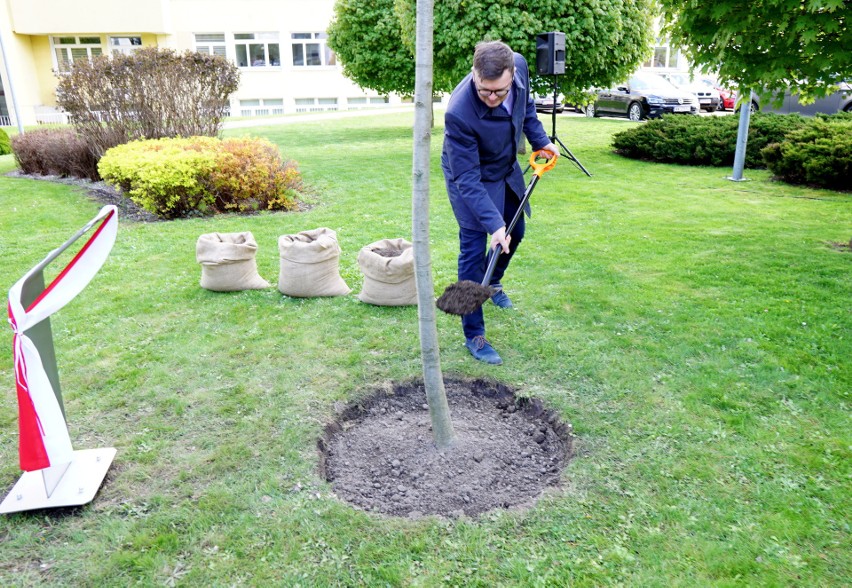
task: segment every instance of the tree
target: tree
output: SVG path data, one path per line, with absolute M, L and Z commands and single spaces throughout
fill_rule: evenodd
M 842 0 L 763 0 L 759 3 L 728 0 L 707 3 L 696 1 L 660 0 L 666 32 L 670 35 L 672 44 L 680 46 L 695 67 L 717 72 L 721 82 L 731 84 L 742 89 L 766 93 L 783 92 L 787 88 L 807 99 L 823 97 L 832 91 L 837 82 L 852 78 L 852 31 L 849 27 L 849 2 Z
M 692 0 L 686 1 L 660 0 L 666 32 L 670 35 L 672 44 L 680 46 L 695 68 L 717 71 L 721 82 L 739 88 L 740 102 L 748 104 L 752 91 L 768 94 L 779 93 L 782 97 L 786 88 L 800 94 L 804 100 L 819 98 L 831 92 L 838 81 L 852 78 L 852 35 L 849 28 L 848 2 L 844 0 L 763 0 L 759 2 L 743 2 L 735 0 L 722 0 L 708 4 Z M 750 108 L 742 108 L 732 179 L 742 180 L 748 129 Z
M 433 0 L 417 0 L 415 111 L 413 154 L 413 180 L 412 201 L 413 223 L 413 243 L 415 259 L 415 274 L 418 299 L 418 314 L 424 381 L 435 443 L 441 449 L 452 444 L 454 436 L 441 369 L 436 323 L 429 237 L 429 215 L 430 153 L 432 118 L 432 102 Z
M 626 78 L 647 55 L 652 41 L 651 26 L 652 0 L 539 0 L 535 3 L 485 0 L 443 0 L 434 7 L 434 91 L 448 92 L 469 72 L 474 46 L 483 39 L 500 39 L 525 56 L 530 64 L 535 64 L 535 35 L 550 31 L 560 31 L 566 34 L 566 74 L 557 77 L 559 91 L 579 102 L 586 89 L 596 86 L 607 86 Z M 405 93 L 404 77 L 397 62 L 404 48 L 410 60 L 414 53 L 415 0 L 377 0 L 368 5 L 381 11 L 384 37 L 374 43 L 368 29 L 376 27 L 379 16 L 371 12 L 358 13 L 347 10 L 353 3 L 367 3 L 363 0 L 337 0 L 336 15 L 337 46 L 332 45 L 346 67 L 348 54 L 357 53 L 362 60 L 370 59 L 376 66 L 380 65 L 376 55 L 381 47 L 394 48 L 394 63 L 391 69 L 359 67 L 358 78 L 352 77 L 361 86 Z M 543 93 L 551 91 L 552 79 L 532 81 L 536 90 Z M 344 39 L 341 29 L 352 29 Z M 398 24 L 393 26 L 391 12 L 395 15 Z M 340 44 L 344 41 L 353 45 L 345 48 Z
M 406 95 L 413 95 L 415 78 L 415 64 L 411 50 L 401 42 L 401 32 L 399 20 L 394 13 L 394 0 L 338 0 L 335 6 L 335 15 L 328 29 L 328 45 L 336 54 L 343 66 L 343 74 L 363 88 L 369 88 L 383 94 L 394 92 Z

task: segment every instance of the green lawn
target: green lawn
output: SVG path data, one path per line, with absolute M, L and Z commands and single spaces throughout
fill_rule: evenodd
M 308 212 L 122 225 L 112 255 L 88 289 L 51 319 L 71 433 L 76 449 L 113 446 L 119 450 L 107 483 L 90 506 L 71 512 L 33 512 L 0 517 L 0 585 L 141 585 L 436 586 L 838 586 L 850 579 L 850 390 L 852 386 L 852 253 L 836 245 L 852 238 L 852 195 L 777 184 L 763 171 L 747 171 L 748 182 L 730 183 L 727 169 L 670 166 L 627 160 L 610 153 L 610 136 L 634 122 L 560 117 L 558 135 L 594 175 L 588 179 L 565 160 L 543 178 L 535 192 L 527 236 L 504 282 L 517 311 L 486 310 L 490 338 L 506 362 L 498 368 L 474 363 L 463 347 L 458 318 L 437 313 L 443 370 L 450 376 L 494 377 L 546 402 L 575 427 L 577 453 L 564 472 L 562 487 L 525 512 L 495 512 L 474 520 L 397 520 L 362 513 L 337 500 L 317 474 L 316 440 L 338 401 L 348 401 L 388 381 L 420 376 L 416 309 L 367 307 L 355 298 L 362 282 L 356 260 L 359 248 L 380 238 L 411 237 L 411 114 L 378 114 L 372 117 L 298 123 L 228 132 L 267 137 L 298 162 L 312 191 Z M 274 289 L 221 295 L 201 290 L 193 246 L 201 233 L 251 231 L 259 242 L 258 271 L 275 285 L 278 273 L 277 236 L 323 226 L 336 230 L 342 249 L 341 274 L 355 292 L 346 298 L 286 299 Z M 0 287 L 3 291 L 95 214 L 100 206 L 69 186 L 0 176 Z M 436 295 L 455 280 L 456 228 L 445 194 L 439 165 L 441 120 L 433 137 L 432 258 Z M 9 340 L 0 350 L 0 488 L 4 495 L 17 479 L 17 409 Z

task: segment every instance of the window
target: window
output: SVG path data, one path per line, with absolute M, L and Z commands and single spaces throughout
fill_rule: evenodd
M 103 54 L 101 38 L 98 36 L 84 36 L 80 37 L 72 36 L 64 36 L 62 37 L 52 37 L 52 42 L 54 46 L 54 50 L 57 63 L 57 67 L 60 72 L 66 72 L 70 71 L 71 64 L 76 60 L 89 59 Z
M 109 46 L 111 54 L 121 53 L 129 55 L 142 47 L 142 41 L 140 36 L 109 36 Z
M 240 110 L 240 115 L 245 117 L 256 116 L 279 115 L 284 114 L 283 98 L 277 98 L 273 99 L 243 99 L 239 100 Z
M 226 58 L 225 34 L 221 33 L 213 34 L 195 34 L 195 51 L 201 53 L 211 55 L 218 55 Z
M 280 66 L 279 38 L 277 33 L 238 33 L 234 35 L 235 43 L 236 62 L 239 67 L 261 67 Z
M 388 98 L 380 96 L 372 96 L 370 97 L 355 97 L 347 98 L 347 108 L 351 109 L 355 109 L 368 106 L 369 105 L 373 105 L 388 104 Z
M 296 112 L 311 112 L 334 111 L 338 110 L 337 98 L 296 98 L 295 100 Z
M 677 68 L 680 54 L 679 50 L 668 45 L 667 39 L 658 37 L 654 49 L 654 53 L 652 58 L 643 64 L 644 67 L 653 68 Z
M 328 47 L 326 42 L 327 36 L 325 32 L 318 32 L 314 33 L 291 33 L 292 45 L 292 51 L 293 65 L 299 67 L 324 66 L 329 66 L 336 65 L 336 57 L 333 51 Z

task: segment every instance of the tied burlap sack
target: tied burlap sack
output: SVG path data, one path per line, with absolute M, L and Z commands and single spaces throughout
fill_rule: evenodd
M 417 296 L 414 269 L 414 260 L 412 244 L 403 238 L 379 240 L 362 248 L 358 256 L 358 264 L 364 276 L 363 286 L 358 299 L 366 303 L 383 306 L 417 305 Z
M 327 228 L 319 228 L 290 235 L 283 235 L 279 237 L 280 270 L 278 288 L 282 294 L 295 297 L 341 296 L 349 294 L 351 290 L 339 274 L 339 262 L 340 248 L 338 244 L 335 231 Z
M 217 233 L 204 234 L 199 237 L 196 244 L 196 260 L 202 265 L 201 287 L 212 291 L 225 292 L 267 288 L 271 285 L 258 274 L 256 260 L 257 244 L 251 232 Z

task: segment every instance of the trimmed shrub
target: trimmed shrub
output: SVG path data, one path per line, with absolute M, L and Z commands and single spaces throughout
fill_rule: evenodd
M 81 136 L 86 139 L 96 157 L 100 157 L 110 148 L 132 140 L 182 136 L 217 136 L 229 103 L 228 98 L 239 86 L 239 69 L 223 57 L 191 52 L 179 54 L 172 50 L 147 47 L 128 55 L 118 53 L 86 60 L 75 60 L 69 73 L 60 77 L 56 92 L 58 105 L 68 113 L 70 122 Z
M 300 174 L 294 161 L 283 162 L 274 144 L 262 139 L 233 139 L 219 140 L 210 136 L 136 141 L 115 147 L 105 153 L 99 164 L 99 170 L 105 181 L 121 189 L 135 202 L 147 210 L 165 219 L 230 211 L 249 212 L 263 209 L 272 210 L 293 209 L 302 186 Z
M 852 190 L 852 113 L 845 116 L 819 117 L 805 127 L 791 132 L 785 136 L 784 141 L 771 144 L 764 148 L 761 153 L 769 170 L 776 176 L 789 183 L 806 184 L 839 190 Z
M 52 175 L 85 178 L 95 181 L 100 179 L 97 168 L 97 160 L 91 152 L 86 141 L 70 128 L 45 128 L 26 132 L 12 137 L 11 146 L 17 165 L 23 173 L 35 175 Z
M 2 129 L 0 129 L 0 156 L 5 155 L 12 153 L 10 139 L 7 133 Z
M 292 209 L 303 187 L 300 173 L 294 161 L 282 162 L 277 147 L 265 139 L 235 138 L 221 141 L 218 150 L 217 165 L 211 176 L 211 189 L 216 195 L 216 209 L 224 211 L 248 212 L 263 209 Z
M 738 117 L 705 117 L 669 115 L 632 128 L 617 134 L 613 138 L 613 145 L 617 153 L 627 157 L 670 163 L 694 165 L 729 166 L 733 164 L 738 126 Z M 764 167 L 760 152 L 766 145 L 783 140 L 786 133 L 806 125 L 807 120 L 797 115 L 784 115 L 772 113 L 755 113 L 751 118 L 745 161 L 746 167 Z

